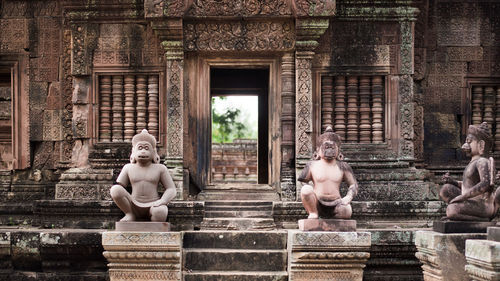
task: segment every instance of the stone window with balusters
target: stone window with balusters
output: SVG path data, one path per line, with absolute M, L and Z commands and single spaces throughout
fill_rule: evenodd
M 494 139 L 494 144 L 493 151 L 500 154 L 500 83 L 472 83 L 469 88 L 470 100 L 470 120 L 466 124 L 480 124 L 483 122 L 487 122 L 491 130 L 492 135 Z

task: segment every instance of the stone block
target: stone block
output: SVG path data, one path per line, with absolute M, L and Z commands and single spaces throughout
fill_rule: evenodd
M 109 198 L 109 190 L 113 183 L 113 174 L 112 170 L 96 169 L 87 169 L 73 168 L 68 170 L 61 175 L 61 181 L 56 186 L 56 190 L 55 199 L 68 200 L 76 200 L 80 199 L 87 200 L 105 200 Z
M 495 225 L 495 222 L 484 222 L 462 221 L 435 221 L 433 224 L 433 231 L 441 233 L 487 233 L 487 227 Z
M 348 232 L 356 232 L 356 220 L 330 219 L 303 219 L 298 222 L 299 230 L 306 231 L 327 231 Z
M 424 276 L 424 280 L 459 281 L 468 281 L 469 279 L 465 270 L 466 261 L 465 252 L 465 243 L 467 239 L 485 239 L 487 234 L 479 233 L 445 234 L 432 231 L 416 231 L 415 243 L 418 251 L 415 256 L 423 263 L 422 267 Z
M 363 270 L 370 255 L 369 251 L 371 244 L 371 234 L 368 232 L 313 232 L 289 231 L 288 250 L 289 260 L 288 264 L 289 280 L 357 280 L 361 281 L 363 278 Z
M 487 239 L 493 241 L 500 242 L 500 226 L 495 226 L 497 227 L 488 227 L 487 230 Z
M 140 231 L 161 232 L 166 232 L 170 231 L 171 227 L 170 228 L 170 223 L 164 222 L 146 222 L 137 221 L 133 222 L 116 222 L 115 225 L 115 230 L 118 231 Z
M 481 281 L 500 280 L 500 242 L 485 240 L 467 240 L 466 243 L 466 252 L 465 252 L 467 263 L 465 267 L 466 272 L 468 273 L 471 279 Z
M 181 232 L 127 232 L 114 231 L 102 233 L 102 243 L 105 250 L 103 254 L 108 262 L 110 281 L 141 280 L 181 280 Z

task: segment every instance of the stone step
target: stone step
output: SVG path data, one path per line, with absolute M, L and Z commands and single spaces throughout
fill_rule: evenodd
M 228 206 L 224 205 L 216 206 L 218 205 L 214 205 L 210 206 L 206 206 L 205 209 L 206 213 L 208 211 L 261 211 L 263 212 L 272 211 L 272 205 L 264 206 Z
M 183 248 L 213 248 L 236 249 L 269 249 L 282 250 L 287 248 L 287 231 L 275 231 L 271 232 L 267 231 L 191 231 L 189 232 L 185 232 L 183 237 Z
M 277 229 L 273 218 L 211 218 L 205 217 L 201 224 L 201 230 L 272 230 Z
M 230 211 L 232 210 L 220 211 L 214 211 L 210 210 L 210 211 L 206 210 L 205 213 L 205 217 L 208 218 L 271 218 L 272 216 L 272 212 L 271 210 L 267 211 L 246 211 L 236 210 Z
M 279 201 L 279 196 L 275 191 L 269 192 L 265 192 L 258 190 L 254 190 L 236 191 L 232 190 L 224 191 L 209 191 L 205 190 L 197 195 L 197 200 L 211 201 L 226 200 L 250 200 L 273 201 Z
M 270 186 L 266 184 L 260 184 L 238 183 L 229 183 L 225 184 L 221 183 L 223 184 L 210 185 L 208 186 L 203 190 L 208 191 L 219 191 L 236 190 L 249 191 L 247 190 L 270 191 L 274 191 L 274 189 Z
M 183 259 L 184 268 L 188 271 L 236 271 L 283 271 L 287 270 L 287 250 L 276 250 L 264 249 L 260 250 L 224 249 L 195 249 L 184 249 Z
M 222 280 L 229 281 L 284 281 L 288 280 L 288 275 L 286 271 L 279 272 L 277 271 L 266 272 L 258 271 L 259 272 L 230 271 L 221 272 L 215 271 L 208 271 L 194 272 L 184 272 L 184 281 L 218 281 Z
M 260 207 L 260 206 L 264 207 L 271 206 L 272 208 L 272 201 L 257 201 L 249 200 L 245 201 L 225 200 L 220 200 L 216 201 L 206 201 L 205 203 L 205 207 L 218 206 L 216 207 L 223 206 L 242 206 L 240 207 L 248 206 L 253 207 L 257 206 Z

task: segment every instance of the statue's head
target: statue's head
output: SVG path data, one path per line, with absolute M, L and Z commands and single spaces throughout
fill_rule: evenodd
M 473 155 L 471 156 L 478 155 L 487 156 L 492 148 L 493 143 L 493 139 L 491 135 L 488 123 L 484 122 L 479 125 L 470 125 L 467 132 L 466 142 L 463 144 L 462 149 L 467 153 Z
M 316 158 L 322 158 L 328 161 L 335 160 L 333 159 L 341 160 L 344 158 L 340 152 L 340 148 L 341 142 L 340 136 L 333 132 L 333 130 L 329 125 L 323 134 L 320 135 L 317 141 L 317 154 Z
M 156 140 L 154 136 L 148 133 L 147 129 L 143 129 L 140 134 L 136 134 L 132 139 L 132 153 L 130 157 L 130 162 L 135 163 L 139 161 L 145 161 L 149 160 L 153 163 L 159 163 L 160 159 L 156 149 Z

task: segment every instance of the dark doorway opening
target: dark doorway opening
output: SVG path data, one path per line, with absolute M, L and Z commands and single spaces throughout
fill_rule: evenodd
M 269 184 L 269 165 L 268 161 L 269 145 L 269 114 L 268 101 L 269 69 L 219 68 L 214 67 L 210 69 L 210 93 L 212 101 L 224 96 L 227 99 L 237 97 L 249 97 L 253 96 L 257 98 L 256 104 L 248 103 L 243 105 L 243 109 L 248 109 L 248 111 L 257 113 L 257 134 L 256 145 L 254 140 L 249 139 L 231 140 L 231 144 L 227 145 L 219 145 L 212 142 L 212 149 L 211 170 L 213 183 L 222 182 L 242 182 L 264 184 Z M 219 115 L 224 114 L 227 116 L 227 112 L 219 112 Z M 251 157 L 255 153 L 257 159 Z M 240 99 L 245 102 L 249 99 Z M 213 130 L 212 132 L 212 140 L 214 139 Z M 220 154 L 225 152 L 225 156 Z M 248 108 L 257 106 L 257 108 Z

